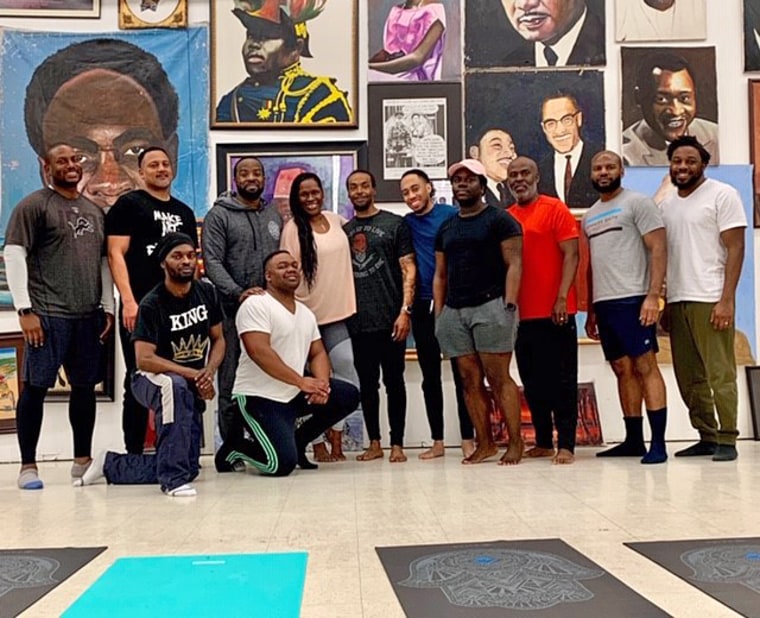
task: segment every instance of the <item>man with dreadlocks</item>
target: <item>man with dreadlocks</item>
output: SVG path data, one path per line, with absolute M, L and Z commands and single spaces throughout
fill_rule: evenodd
M 304 71 L 300 62 L 300 56 L 311 57 L 306 22 L 318 16 L 324 8 L 326 0 L 289 1 L 289 13 L 282 9 L 279 0 L 262 0 L 258 3 L 247 0 L 235 0 L 234 14 L 246 28 L 246 39 L 242 48 L 242 55 L 248 78 L 222 97 L 216 109 L 216 121 L 232 123 L 260 122 L 267 123 L 333 123 L 350 121 L 352 113 L 345 93 L 337 87 L 333 78 L 312 75 Z

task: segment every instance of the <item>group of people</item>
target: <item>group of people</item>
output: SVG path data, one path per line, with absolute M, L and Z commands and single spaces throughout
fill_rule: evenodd
M 160 147 L 145 148 L 137 158 L 143 188 L 123 195 L 106 214 L 77 193 L 82 174 L 80 155 L 70 144 L 53 144 L 44 157 L 49 185 L 19 202 L 10 220 L 4 252 L 10 288 L 25 340 L 23 387 L 17 411 L 21 467 L 17 485 L 24 490 L 43 488 L 35 460 L 45 395 L 62 364 L 72 386 L 69 415 L 74 436 L 73 484 L 88 485 L 103 477 L 112 484 L 157 483 L 168 496 L 194 496 L 205 403 L 218 395 L 221 444 L 214 461 L 218 472 L 229 472 L 250 466 L 275 477 L 318 466 L 305 456 L 310 443 L 317 462 L 342 461 L 342 419 L 360 407 L 370 441 L 359 462 L 384 458 L 380 421 L 380 376 L 386 389 L 391 462 L 403 462 L 407 396 L 404 375 L 407 336 L 414 334 L 432 443 L 420 459 L 444 456 L 444 409 L 441 356 L 451 359 L 464 464 L 478 464 L 499 454 L 489 426 L 493 399 L 505 415 L 510 442 L 499 463 L 513 466 L 524 457 L 549 457 L 556 464 L 573 463 L 577 418 L 577 275 L 580 233 L 587 238 L 590 247 L 588 335 L 599 340 L 617 378 L 626 431 L 625 441 L 598 456 L 634 456 L 649 464 L 665 462 L 666 392 L 656 359 L 658 320 L 669 332 L 678 386 L 700 440 L 675 456 L 710 455 L 716 461 L 735 460 L 737 402 L 734 345 L 735 292 L 743 261 L 745 217 L 737 190 L 704 175 L 711 156 L 694 137 L 675 138 L 667 148 L 673 192 L 658 206 L 648 197 L 622 187 L 623 159 L 613 151 L 597 151 L 591 162 L 591 181 L 600 198 L 585 214 L 580 231 L 568 207 L 558 198 L 541 194 L 539 165 L 527 157 L 517 156 L 508 165 L 506 182 L 515 202 L 507 209 L 486 205 L 488 179 L 482 163 L 465 158 L 447 169 L 457 207 L 436 202 L 432 182 L 423 169 L 406 170 L 400 181 L 400 195 L 410 212 L 403 217 L 377 208 L 375 176 L 367 170 L 354 170 L 345 181 L 355 216 L 349 220 L 324 209 L 325 189 L 318 175 L 304 171 L 293 180 L 288 198 L 293 218 L 283 225 L 279 212 L 263 199 L 266 175 L 260 159 L 241 157 L 233 168 L 235 190 L 220 195 L 204 221 L 202 250 L 208 281 L 196 279 L 197 231 L 192 210 L 170 194 L 174 174 L 169 154 Z M 92 459 L 91 446 L 103 343 L 115 324 L 113 283 L 119 291 L 118 325 L 125 359 L 123 426 L 126 453 L 102 452 Z M 536 446 L 523 449 L 518 388 L 509 372 L 513 351 L 536 432 Z M 143 453 L 149 410 L 155 415 L 156 454 Z M 642 402 L 652 429 L 649 449 L 643 439 Z

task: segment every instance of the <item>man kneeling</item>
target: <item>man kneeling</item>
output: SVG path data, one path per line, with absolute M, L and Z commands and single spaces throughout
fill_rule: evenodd
M 236 462 L 244 461 L 268 476 L 287 476 L 297 465 L 303 469 L 312 469 L 318 467 L 305 458 L 305 446 L 356 408 L 359 401 L 358 389 L 346 382 L 330 378 L 331 367 L 313 313 L 294 297 L 301 278 L 298 261 L 285 250 L 269 254 L 264 263 L 266 292 L 246 299 L 237 311 L 236 324 L 243 347 L 233 389 L 233 400 L 245 428 L 245 438 L 234 438 L 224 443 L 216 455 L 215 461 L 218 472 L 230 472 Z M 296 429 L 296 418 L 310 416 Z M 310 376 L 303 375 L 307 362 Z
M 211 284 L 195 280 L 196 249 L 194 240 L 183 233 L 169 233 L 160 240 L 154 252 L 165 274 L 164 281 L 151 290 L 140 303 L 136 325 L 132 337 L 135 348 L 137 369 L 132 378 L 132 391 L 138 402 L 155 412 L 157 441 L 155 455 L 121 454 L 105 451 L 97 456 L 82 478 L 82 485 L 90 484 L 104 476 L 112 484 L 159 484 L 163 492 L 172 497 L 196 496 L 196 490 L 188 484 L 198 476 L 204 402 L 214 398 L 214 375 L 224 356 L 225 343 L 222 332 L 222 311 L 216 290 Z

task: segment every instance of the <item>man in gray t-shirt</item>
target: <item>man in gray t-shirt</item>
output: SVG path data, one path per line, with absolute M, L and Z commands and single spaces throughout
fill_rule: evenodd
M 14 209 L 7 228 L 4 252 L 8 282 L 25 342 L 22 378 L 23 386 L 17 408 L 17 433 L 22 463 L 17 485 L 22 489 L 41 489 L 43 485 L 37 473 L 36 452 L 42 421 L 44 400 L 48 389 L 54 385 L 60 366 L 64 367 L 70 385 L 69 416 L 74 437 L 74 461 L 71 472 L 72 478 L 80 478 L 91 462 L 91 448 L 96 406 L 94 387 L 101 379 L 103 343 L 113 327 L 113 289 L 104 249 L 104 215 L 100 208 L 79 195 L 77 187 L 82 177 L 81 157 L 70 145 L 56 144 L 46 152 L 44 167 L 49 186 L 26 197 Z
M 589 298 L 586 331 L 590 338 L 601 341 L 605 357 L 610 362 L 619 384 L 618 390 L 626 428 L 626 439 L 616 447 L 597 453 L 600 457 L 643 456 L 641 462 L 647 464 L 662 463 L 668 460 L 664 436 L 666 423 L 666 397 L 665 384 L 656 362 L 657 345 L 656 330 L 666 266 L 666 243 L 665 230 L 660 211 L 652 200 L 646 196 L 623 188 L 621 184 L 624 171 L 620 157 L 615 152 L 603 151 L 593 157 L 591 167 L 591 181 L 601 198 L 584 214 L 582 227 L 589 244 L 590 256 Z M 652 440 L 648 452 L 644 444 L 641 406 L 644 399 L 652 432 Z

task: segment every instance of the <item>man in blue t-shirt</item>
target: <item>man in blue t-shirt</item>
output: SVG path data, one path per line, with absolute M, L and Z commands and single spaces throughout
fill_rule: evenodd
M 400 183 L 402 198 L 412 212 L 404 217 L 411 233 L 417 266 L 417 287 L 411 315 L 411 324 L 418 360 L 422 374 L 422 389 L 433 442 L 432 447 L 421 454 L 419 459 L 431 459 L 445 455 L 444 445 L 443 394 L 441 378 L 441 351 L 435 335 L 435 323 L 433 311 L 433 277 L 435 270 L 435 238 L 440 227 L 446 220 L 457 214 L 457 208 L 444 203 L 435 203 L 433 186 L 426 172 L 420 169 L 410 169 L 402 175 Z M 460 377 L 455 364 L 452 360 L 452 372 L 454 378 L 463 454 L 466 458 L 474 451 L 473 428 L 465 403 Z
M 450 166 L 448 171 L 455 197 L 460 206 L 460 212 L 443 223 L 435 240 L 436 268 L 433 283 L 433 291 L 436 320 L 436 335 L 445 356 L 455 359 L 462 378 L 466 403 L 478 437 L 478 445 L 475 451 L 462 462 L 466 464 L 479 463 L 499 453 L 490 428 L 490 403 L 482 382 L 486 377 L 496 402 L 505 414 L 509 436 L 509 447 L 499 463 L 509 465 L 519 464 L 523 453 L 523 443 L 520 431 L 519 390 L 508 372 L 514 346 L 518 319 L 516 305 L 522 269 L 522 229 L 511 215 L 482 202 L 487 183 L 484 166 L 475 159 L 465 159 Z

